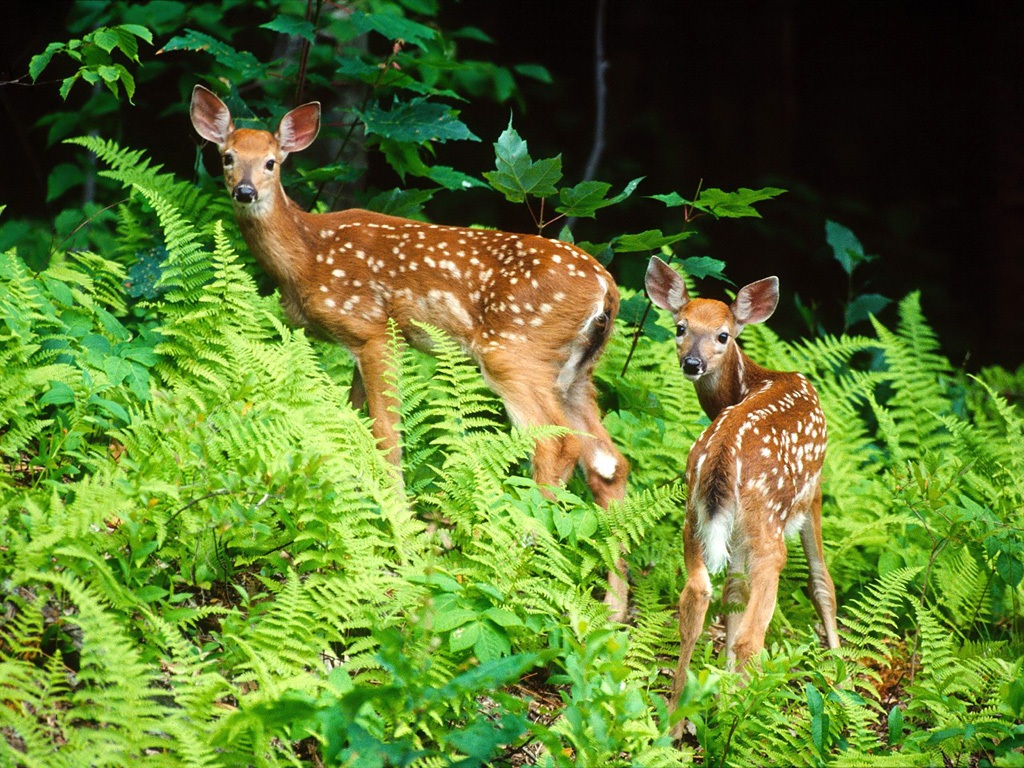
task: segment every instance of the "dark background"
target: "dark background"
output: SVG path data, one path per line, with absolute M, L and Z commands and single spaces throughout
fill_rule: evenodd
M 690 198 L 699 184 L 726 189 L 774 185 L 790 192 L 759 207 L 763 220 L 698 221 L 699 236 L 682 244 L 681 256 L 708 255 L 727 261 L 727 273 L 738 285 L 774 273 L 782 280 L 783 304 L 772 324 L 789 337 L 802 331 L 792 294 L 815 306 L 828 330 L 839 331 L 847 279 L 825 243 L 824 224 L 830 218 L 852 229 L 876 260 L 857 271 L 854 289 L 898 298 L 921 289 L 923 308 L 953 363 L 975 370 L 992 362 L 1015 368 L 1024 361 L 1024 32 L 1024 2 L 695 2 L 659 0 L 607 0 L 607 140 L 596 176 L 620 189 L 633 177 L 646 176 L 630 203 L 576 224 L 577 239 L 606 240 L 618 233 L 681 227 L 681 212 L 641 196 L 675 191 Z M 597 2 L 442 2 L 441 27 L 478 26 L 497 44 L 461 42 L 460 55 L 504 64 L 539 63 L 551 70 L 553 85 L 522 79 L 523 103 L 501 107 L 485 101 L 461 104 L 462 118 L 483 141 L 440 147 L 440 161 L 474 173 L 493 167 L 493 143 L 512 117 L 535 159 L 561 153 L 567 184 L 579 182 L 594 140 L 594 35 Z M 45 113 L 75 106 L 60 102 L 56 82 L 30 87 L 25 80 L 0 86 L 0 130 L 9 144 L 0 172 L 0 202 L 9 204 L 5 216 L 53 217 L 45 202 L 45 175 L 66 149 L 45 147 L 45 132 L 33 125 Z M 24 76 L 29 58 L 52 41 L 68 39 L 63 26 L 71 3 L 38 1 L 0 3 L 0 81 Z M 188 177 L 197 142 L 187 121 L 185 95 L 168 86 L 165 109 L 156 115 L 131 109 L 121 141 Z M 478 222 L 529 232 L 530 217 L 491 193 L 439 194 L 427 211 L 436 220 L 462 224 Z M 618 257 L 614 265 L 620 280 L 637 286 L 646 256 Z M 371 178 L 385 188 L 400 182 L 376 163 Z M 162 104 L 164 100 L 147 91 L 143 104 Z

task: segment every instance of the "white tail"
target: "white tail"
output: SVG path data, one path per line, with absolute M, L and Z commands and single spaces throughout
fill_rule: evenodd
M 822 621 L 829 648 L 839 646 L 834 586 L 824 561 L 821 532 L 821 472 L 826 445 L 826 425 L 815 389 L 802 374 L 767 370 L 753 362 L 734 341 L 746 324 L 763 322 L 771 316 L 778 302 L 778 278 L 767 278 L 742 288 L 731 306 L 715 300 L 690 299 L 681 277 L 655 256 L 647 269 L 646 286 L 653 303 L 673 314 L 677 329 L 677 347 L 683 375 L 694 382 L 700 404 L 712 422 L 692 447 L 687 464 L 688 497 L 684 541 L 687 582 L 679 600 L 680 654 L 673 685 L 672 709 L 683 689 L 694 645 L 700 635 L 711 594 L 710 574 L 728 568 L 723 598 L 726 603 L 747 603 L 744 613 L 726 615 L 727 654 L 732 666 L 740 667 L 760 650 L 775 607 L 779 576 L 786 560 L 785 535 L 799 533 L 808 562 L 810 595 Z M 749 570 L 749 586 L 741 580 L 744 570 Z
M 189 111 L 196 131 L 220 149 L 226 187 L 231 194 L 242 234 L 254 256 L 277 283 L 288 319 L 343 343 L 352 353 L 358 366 L 352 389 L 353 405 L 367 403 L 378 441 L 395 465 L 401 460 L 396 417 L 384 387 L 389 320 L 394 321 L 410 343 L 423 349 L 430 343 L 416 323 L 430 324 L 448 333 L 478 362 L 486 382 L 503 400 L 516 425 L 561 425 L 578 433 L 538 442 L 533 461 L 534 478 L 542 485 L 563 485 L 579 460 L 596 501 L 603 506 L 623 496 L 629 466 L 602 425 L 590 374 L 611 332 L 620 297 L 613 278 L 597 261 L 576 246 L 536 236 L 435 225 L 355 209 L 323 214 L 309 214 L 289 199 L 280 183 L 280 165 L 289 153 L 309 147 L 320 129 L 320 104 L 303 104 L 284 116 L 276 133 L 234 127 L 228 107 L 206 87 L 195 86 Z M 625 616 L 625 582 L 616 576 L 608 600 L 617 619 Z

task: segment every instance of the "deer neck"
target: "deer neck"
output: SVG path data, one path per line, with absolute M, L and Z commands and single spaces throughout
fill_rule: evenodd
M 290 292 L 296 285 L 309 262 L 314 245 L 310 229 L 303 220 L 312 215 L 305 212 L 287 196 L 279 184 L 272 195 L 251 206 L 236 205 L 236 213 L 241 232 L 251 252 L 263 268 L 284 292 Z
M 695 389 L 702 408 L 708 417 L 713 420 L 726 408 L 738 404 L 770 377 L 770 373 L 750 359 L 734 342 L 717 370 L 709 372 L 695 382 Z

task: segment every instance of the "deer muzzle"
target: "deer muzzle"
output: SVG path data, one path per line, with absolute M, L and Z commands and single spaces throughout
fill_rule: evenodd
M 691 356 L 687 356 L 682 359 L 681 366 L 683 374 L 687 377 L 693 379 L 698 378 L 706 372 L 706 365 L 705 361 L 699 358 Z
M 234 187 L 232 194 L 233 199 L 239 203 L 246 204 L 250 204 L 256 201 L 258 197 L 258 193 L 255 187 L 249 184 L 243 182 Z

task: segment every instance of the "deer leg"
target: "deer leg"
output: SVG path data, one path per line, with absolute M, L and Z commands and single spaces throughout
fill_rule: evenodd
M 629 463 L 617 449 L 603 425 L 596 399 L 596 392 L 587 372 L 575 382 L 566 394 L 566 412 L 571 426 L 581 433 L 581 446 L 580 463 L 596 503 L 606 508 L 611 501 L 618 501 L 624 497 L 629 468 Z
M 387 375 L 391 368 L 386 342 L 387 334 L 381 333 L 381 341 L 369 341 L 353 351 L 357 364 L 357 371 L 362 382 L 370 417 L 374 420 L 372 429 L 380 447 L 386 454 L 389 461 L 396 466 L 401 466 L 401 445 L 397 426 L 399 418 L 398 411 L 398 402 L 392 393 L 388 392 Z
M 821 529 L 821 492 L 819 480 L 810 515 L 800 532 L 802 543 L 809 569 L 808 588 L 810 597 L 822 621 L 828 647 L 834 649 L 840 646 L 837 624 L 837 604 L 834 585 L 824 559 Z
M 580 432 L 581 455 L 580 462 L 596 503 L 605 508 L 613 501 L 618 501 L 623 498 L 629 469 L 628 461 L 616 448 L 601 421 L 594 388 L 588 373 L 576 381 L 567 393 L 566 410 L 571 426 Z M 628 615 L 628 565 L 621 556 L 608 576 L 608 587 L 604 599 L 612 621 L 625 622 Z
M 494 352 L 481 360 L 481 370 L 489 386 L 503 399 L 511 419 L 517 427 L 536 425 L 553 425 L 572 428 L 557 394 L 555 373 L 544 364 L 532 364 L 524 354 L 505 352 Z M 539 486 L 562 486 L 568 480 L 580 454 L 580 440 L 576 434 L 567 434 L 557 437 L 538 440 L 533 459 L 533 475 Z
M 672 691 L 669 706 L 670 711 L 674 711 L 687 680 L 687 673 L 695 645 L 703 630 L 703 626 L 712 591 L 710 577 L 704 563 L 700 543 L 695 539 L 689 515 L 683 531 L 684 549 L 684 557 L 687 574 L 687 582 L 679 597 L 678 616 L 680 639 L 680 653 L 673 679 Z
M 366 401 L 366 391 L 363 379 L 360 372 L 358 363 L 353 370 L 353 377 L 349 395 L 349 402 L 353 409 L 358 410 L 362 408 Z
M 765 635 L 776 605 L 779 577 L 786 560 L 786 550 L 784 541 L 781 536 L 766 538 L 761 546 L 751 547 L 749 554 L 750 597 L 739 624 L 731 652 L 738 670 L 763 648 Z
M 730 668 L 735 667 L 736 660 L 733 649 L 733 645 L 738 633 L 744 610 L 748 603 L 750 594 L 749 583 L 746 573 L 746 552 L 741 548 L 735 548 L 731 554 L 724 586 L 722 599 L 726 632 L 726 648 L 727 662 Z

